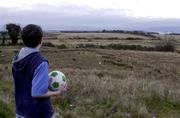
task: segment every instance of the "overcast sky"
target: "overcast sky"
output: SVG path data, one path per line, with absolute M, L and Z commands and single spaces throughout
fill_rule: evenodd
M 158 27 L 171 27 L 171 26 L 175 27 L 180 26 L 180 12 L 179 14 L 180 8 L 180 0 L 0 0 L 0 25 L 12 22 L 18 23 L 24 25 L 31 23 L 39 24 L 46 29 L 75 30 L 88 29 L 86 30 L 99 29 L 133 29 L 137 28 L 142 29 Z

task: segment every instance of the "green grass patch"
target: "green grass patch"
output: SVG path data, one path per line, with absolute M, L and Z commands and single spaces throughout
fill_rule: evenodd
M 15 116 L 13 111 L 8 105 L 1 101 L 0 102 L 0 118 L 13 118 Z
M 173 101 L 168 99 L 161 98 L 158 96 L 153 96 L 149 97 L 145 97 L 144 100 L 147 107 L 148 111 L 158 113 L 180 113 L 180 102 Z
M 0 91 L 7 92 L 12 92 L 13 88 L 13 82 L 12 81 L 14 80 L 6 80 L 0 79 L 1 83 L 0 81 Z
M 11 118 L 15 117 L 15 115 L 13 111 L 14 111 L 14 107 L 13 104 L 8 104 L 4 103 L 1 99 L 1 95 L 4 94 L 11 94 L 12 96 L 13 92 L 12 94 L 13 89 L 12 91 L 13 87 L 13 85 L 11 80 L 6 80 L 0 79 L 1 83 L 0 81 L 0 95 L 1 93 L 0 98 L 0 118 Z

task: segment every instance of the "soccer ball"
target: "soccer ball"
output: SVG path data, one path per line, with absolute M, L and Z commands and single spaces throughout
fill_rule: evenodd
M 62 85 L 66 83 L 67 79 L 65 75 L 60 71 L 53 71 L 49 73 L 49 88 L 51 91 L 55 91 L 59 90 L 59 89 Z

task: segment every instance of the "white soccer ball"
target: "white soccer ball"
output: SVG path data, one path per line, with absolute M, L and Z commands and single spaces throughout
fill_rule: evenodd
M 49 88 L 51 91 L 55 91 L 59 90 L 60 87 L 64 84 L 66 84 L 67 79 L 65 75 L 60 71 L 53 71 L 49 73 Z

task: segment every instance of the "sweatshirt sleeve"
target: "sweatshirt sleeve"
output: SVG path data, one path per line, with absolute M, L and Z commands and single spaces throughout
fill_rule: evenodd
M 37 97 L 43 95 L 48 92 L 48 85 L 49 87 L 48 78 L 48 64 L 47 62 L 43 62 L 35 69 L 32 82 L 31 94 L 33 97 Z

